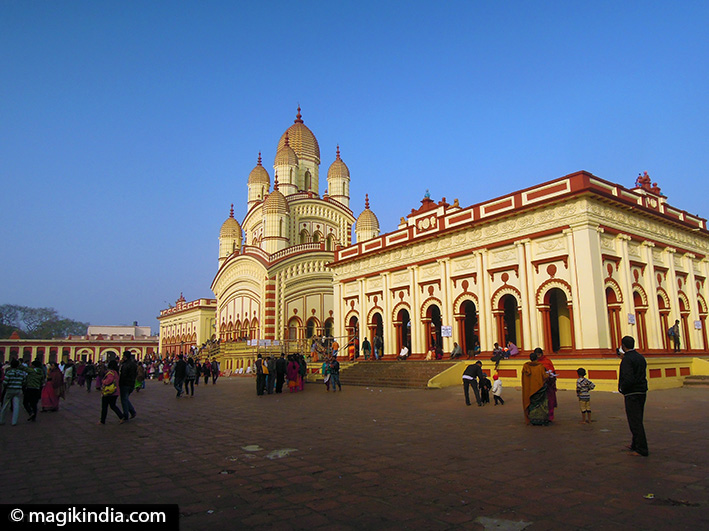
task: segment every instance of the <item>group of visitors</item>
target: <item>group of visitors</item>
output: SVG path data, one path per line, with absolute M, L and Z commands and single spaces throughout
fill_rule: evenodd
M 634 338 L 625 335 L 621 342 L 621 348 L 617 350 L 622 359 L 619 371 L 618 389 L 624 396 L 627 420 L 632 436 L 631 444 L 626 447 L 634 455 L 647 456 L 649 452 L 643 422 L 645 401 L 648 388 L 646 372 L 648 366 L 643 356 L 636 351 Z M 547 425 L 553 422 L 557 401 L 556 372 L 553 362 L 546 356 L 541 348 L 536 348 L 529 356 L 530 360 L 523 365 L 521 374 L 523 414 L 527 425 Z M 471 406 L 469 390 L 472 386 L 478 407 L 490 401 L 486 396 L 488 389 L 492 390 L 496 404 L 504 404 L 502 397 L 502 385 L 497 374 L 492 375 L 494 382 L 490 389 L 488 379 L 482 368 L 482 362 L 478 361 L 467 366 L 462 376 L 465 401 L 466 405 Z M 595 388 L 595 384 L 586 377 L 587 371 L 581 366 L 577 371 L 576 392 L 579 403 L 582 424 L 591 424 L 590 392 Z
M 194 397 L 194 391 L 195 385 L 199 385 L 200 378 L 204 377 L 204 385 L 207 385 L 211 379 L 213 385 L 216 385 L 220 372 L 220 365 L 215 357 L 212 361 L 206 360 L 203 363 L 191 356 L 185 360 L 184 355 L 180 353 L 174 361 L 172 359 L 163 361 L 158 365 L 158 380 L 162 380 L 166 384 L 172 382 L 175 388 L 177 398 L 181 398 L 183 394 L 187 397 Z
M 139 367 L 132 353 L 126 349 L 119 367 L 117 360 L 111 360 L 107 364 L 102 361 L 96 366 L 90 361 L 82 361 L 76 364 L 69 360 L 58 363 L 51 361 L 45 366 L 39 358 L 30 363 L 13 358 L 0 371 L 0 380 L 2 380 L 2 408 L 0 412 L 0 424 L 4 424 L 7 411 L 12 410 L 12 425 L 18 425 L 20 410 L 20 400 L 28 415 L 28 422 L 36 422 L 38 412 L 55 412 L 59 410 L 61 400 L 67 398 L 69 388 L 75 384 L 79 387 L 87 386 L 87 393 L 91 391 L 93 381 L 96 380 L 96 387 L 101 390 L 101 424 L 105 423 L 108 407 L 114 411 L 122 423 L 136 416 L 136 412 L 129 398 L 130 394 L 141 385 L 139 378 Z M 122 409 L 117 407 L 117 402 L 120 397 Z
M 303 391 L 305 387 L 305 378 L 307 374 L 307 362 L 302 354 L 291 354 L 286 357 L 285 353 L 281 353 L 280 357 L 272 356 L 268 355 L 264 358 L 262 354 L 258 354 L 255 364 L 256 384 L 256 391 L 258 396 L 276 394 L 281 394 L 285 383 L 287 380 L 289 392 L 293 393 Z

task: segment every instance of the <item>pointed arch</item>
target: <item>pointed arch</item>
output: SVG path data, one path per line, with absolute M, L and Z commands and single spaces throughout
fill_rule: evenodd
M 400 301 L 393 309 L 391 314 L 392 320 L 395 320 L 398 313 L 401 309 L 404 309 L 411 313 L 411 308 L 409 303 L 407 302 Z
M 430 297 L 424 301 L 421 305 L 420 310 L 419 309 L 421 319 L 425 319 L 427 315 L 427 312 L 430 306 L 435 305 L 439 307 L 442 311 L 443 306 L 441 300 L 435 297 Z
M 644 289 L 638 282 L 632 284 L 632 288 L 633 292 L 637 292 L 640 297 L 642 306 L 647 307 L 648 305 L 648 298 L 646 293 Z
M 478 298 L 476 294 L 468 292 L 466 292 L 459 295 L 455 300 L 453 304 L 454 312 L 457 315 L 462 313 L 462 306 L 464 302 L 469 301 L 473 303 L 477 309 L 479 306 Z

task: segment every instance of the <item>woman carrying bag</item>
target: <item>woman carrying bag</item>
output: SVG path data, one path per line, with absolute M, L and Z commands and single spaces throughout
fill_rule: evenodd
M 124 422 L 124 416 L 122 411 L 116 404 L 119 394 L 118 384 L 119 378 L 118 371 L 118 364 L 116 360 L 111 360 L 108 364 L 108 369 L 102 380 L 101 392 L 102 394 L 102 404 L 100 424 L 105 424 L 107 413 L 109 407 L 115 412 L 118 417 L 121 424 Z

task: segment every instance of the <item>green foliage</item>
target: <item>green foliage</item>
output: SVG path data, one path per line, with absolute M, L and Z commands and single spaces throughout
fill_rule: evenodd
M 61 317 L 53 308 L 33 308 L 8 304 L 0 306 L 0 338 L 9 338 L 13 331 L 17 330 L 22 338 L 37 339 L 51 339 L 64 338 L 70 335 L 85 335 L 89 324 Z

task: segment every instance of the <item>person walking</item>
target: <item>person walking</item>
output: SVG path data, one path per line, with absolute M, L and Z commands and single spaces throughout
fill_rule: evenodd
M 548 416 L 549 422 L 554 421 L 554 411 L 557 405 L 557 398 L 556 375 L 555 369 L 552 362 L 543 352 L 542 348 L 536 348 L 534 352 L 537 354 L 537 360 L 545 367 L 548 377 L 546 381 L 547 396 Z
M 178 361 L 175 363 L 173 375 L 174 379 L 174 387 L 177 393 L 175 398 L 180 398 L 183 393 L 183 384 L 185 380 L 186 375 L 187 365 L 183 358 L 183 354 L 178 354 Z
M 190 397 L 194 397 L 194 388 L 196 376 L 196 370 L 195 366 L 194 359 L 190 357 L 187 361 L 184 384 L 184 388 L 185 396 Z
M 537 349 L 529 355 L 530 361 L 525 363 L 522 369 L 521 379 L 522 387 L 522 402 L 526 425 L 548 425 L 549 421 L 548 411 L 548 406 L 547 381 L 549 377 L 546 368 L 542 363 L 538 361 L 538 355 L 537 351 L 542 349 Z
M 365 361 L 369 360 L 371 353 L 372 348 L 370 343 L 367 338 L 368 337 L 365 337 L 362 343 L 361 348 L 364 358 Z
M 261 354 L 257 354 L 257 359 L 255 363 L 256 371 L 256 386 L 257 396 L 260 396 L 264 394 L 265 385 L 266 381 L 266 374 L 264 370 L 264 361 Z
M 35 422 L 38 409 L 38 405 L 41 395 L 41 390 L 43 386 L 45 378 L 41 361 L 35 359 L 32 363 L 32 368 L 23 368 L 27 373 L 27 377 L 25 385 L 23 404 L 29 415 L 28 421 Z
M 216 358 L 213 358 L 211 364 L 212 384 L 215 385 L 218 378 L 220 374 L 220 365 Z
M 116 360 L 111 360 L 108 364 L 107 370 L 102 380 L 101 395 L 102 393 L 100 424 L 105 424 L 107 414 L 109 406 L 115 412 L 119 419 L 120 424 L 125 421 L 125 415 L 116 404 L 119 397 L 119 384 L 120 378 L 118 374 L 118 364 Z
M 498 374 L 494 374 L 493 377 L 492 394 L 493 392 L 494 403 L 495 407 L 499 403 L 504 406 L 504 401 L 501 396 L 502 392 L 502 383 L 499 378 Z
M 12 410 L 12 426 L 17 425 L 20 407 L 20 398 L 23 392 L 23 387 L 27 379 L 27 373 L 23 370 L 19 368 L 19 359 L 13 358 L 10 364 L 10 368 L 5 373 L 2 385 L 3 400 L 0 412 L 0 425 L 5 425 L 5 413 L 11 406 Z
M 621 341 L 622 348 L 620 350 L 623 356 L 620 366 L 618 388 L 619 392 L 624 395 L 626 415 L 628 423 L 632 436 L 631 444 L 626 448 L 640 456 L 649 456 L 648 445 L 644 428 L 644 410 L 648 386 L 646 373 L 647 365 L 645 358 L 634 349 L 635 343 L 633 336 L 624 336 Z
M 130 351 L 126 350 L 123 353 L 123 358 L 120 369 L 119 388 L 121 402 L 125 423 L 136 416 L 136 412 L 132 404 L 129 399 L 130 394 L 134 391 L 137 377 L 137 365 Z
M 90 359 L 84 370 L 84 378 L 87 390 L 87 393 L 91 391 L 92 382 L 96 376 L 96 367 Z
M 281 395 L 285 379 L 287 367 L 287 362 L 285 358 L 285 354 L 281 352 L 281 356 L 276 361 L 276 385 L 275 392 Z
M 329 369 L 330 377 L 330 383 L 332 387 L 333 392 L 336 392 L 337 390 L 342 391 L 342 387 L 340 381 L 340 365 L 337 359 L 337 356 L 333 356 L 330 365 Z
M 476 363 L 468 365 L 464 371 L 462 377 L 464 390 L 465 402 L 467 406 L 471 405 L 469 394 L 469 387 L 472 387 L 476 400 L 477 405 L 480 407 L 482 404 L 478 384 L 481 382 L 484 375 L 482 371 L 482 361 L 477 361 Z

